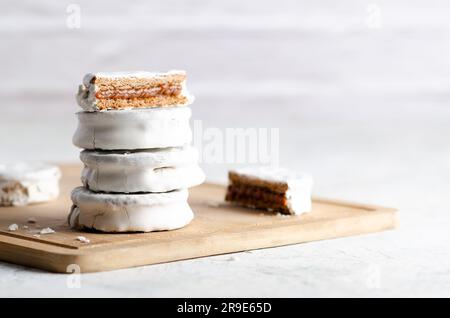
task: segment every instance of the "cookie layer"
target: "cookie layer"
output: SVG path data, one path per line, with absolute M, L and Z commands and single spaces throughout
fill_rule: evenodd
M 73 138 L 73 142 L 75 146 L 86 149 L 118 150 L 125 149 L 131 150 L 140 149 L 175 147 L 182 146 L 190 143 L 192 139 L 192 132 L 189 124 L 189 120 L 191 116 L 191 111 L 189 107 L 178 107 L 176 108 L 165 108 L 130 110 L 120 110 L 101 112 L 81 112 L 77 113 L 78 119 L 78 126 Z
M 155 192 L 163 192 L 192 187 L 200 184 L 204 181 L 205 177 L 201 169 L 197 164 L 198 156 L 198 151 L 191 146 L 176 148 L 171 148 L 153 149 L 129 152 L 125 151 L 120 152 L 114 151 L 81 151 L 80 158 L 85 166 L 82 172 L 82 181 L 86 188 L 96 191 L 122 193 Z
M 59 180 L 61 176 L 60 169 L 56 166 L 49 165 L 44 163 L 24 163 L 4 164 L 0 164 L 0 206 L 21 206 L 29 204 L 50 201 L 56 199 L 59 194 Z
M 78 104 L 86 111 L 94 111 L 135 108 L 169 107 L 189 105 L 194 99 L 188 92 L 186 88 L 186 71 L 170 71 L 166 73 L 136 72 L 115 72 L 93 73 L 86 74 L 83 80 L 83 84 L 79 86 L 77 97 Z
M 137 194 L 114 194 L 96 193 L 88 190 L 83 187 L 78 187 L 73 190 L 71 196 L 73 203 L 68 219 L 69 225 L 74 228 L 89 229 L 93 229 L 104 232 L 145 232 L 169 230 L 177 229 L 185 226 L 190 223 L 193 218 L 193 213 L 187 202 L 188 196 L 188 192 L 186 189 L 163 193 Z

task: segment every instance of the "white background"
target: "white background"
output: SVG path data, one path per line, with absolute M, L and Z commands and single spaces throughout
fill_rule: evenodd
M 293 169 L 309 171 L 316 180 L 316 195 L 391 206 L 400 209 L 401 228 L 392 232 L 274 249 L 239 255 L 237 261 L 224 256 L 85 276 L 82 290 L 67 289 L 63 277 L 0 263 L 0 280 L 2 296 L 32 295 L 44 283 L 50 286 L 38 295 L 233 296 L 450 296 L 450 210 L 450 150 L 449 146 L 450 128 L 450 36 L 449 1 L 363 1 L 352 0 L 286 1 L 253 0 L 245 1 L 191 0 L 185 1 L 76 1 L 81 10 L 81 29 L 67 28 L 69 1 L 43 1 L 2 1 L 0 5 L 0 162 L 27 159 L 61 162 L 77 162 L 78 151 L 70 142 L 76 126 L 74 94 L 84 74 L 91 71 L 187 69 L 190 89 L 198 97 L 193 107 L 194 119 L 202 119 L 204 127 L 280 128 L 280 164 Z M 226 182 L 227 164 L 203 164 L 210 181 Z M 374 273 L 379 283 L 368 283 Z

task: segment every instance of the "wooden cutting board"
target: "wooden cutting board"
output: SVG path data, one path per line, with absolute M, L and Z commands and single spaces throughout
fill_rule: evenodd
M 69 229 L 66 223 L 66 219 L 71 203 L 69 194 L 72 189 L 80 184 L 80 165 L 61 166 L 63 173 L 60 197 L 57 201 L 25 207 L 0 208 L 0 260 L 39 268 L 50 271 L 66 273 L 75 270 L 86 272 L 104 271 L 227 253 L 327 239 L 380 231 L 394 228 L 396 223 L 395 210 L 390 208 L 320 199 L 314 200 L 312 213 L 300 216 L 283 216 L 272 213 L 230 206 L 224 203 L 225 186 L 206 184 L 190 190 L 190 203 L 195 215 L 194 221 L 183 229 L 164 232 L 121 234 L 84 233 Z M 44 227 L 51 227 L 57 233 L 37 236 L 35 235 Z M 8 226 L 13 223 L 19 224 L 20 230 L 12 232 L 8 231 Z M 75 240 L 80 234 L 91 241 L 87 244 Z M 37 220 L 36 224 L 26 223 L 31 216 Z

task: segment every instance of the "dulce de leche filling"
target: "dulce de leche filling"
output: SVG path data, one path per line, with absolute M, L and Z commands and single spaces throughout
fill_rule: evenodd
M 249 206 L 257 208 L 274 210 L 282 212 L 288 212 L 287 204 L 287 200 L 284 194 L 274 192 L 267 188 L 245 184 L 232 184 L 228 186 L 226 197 L 226 201 L 235 202 L 242 205 Z
M 109 87 L 100 89 L 96 92 L 95 97 L 99 99 L 123 99 L 146 98 L 150 98 L 162 95 L 163 96 L 176 96 L 180 94 L 182 90 L 182 85 L 179 83 L 174 83 L 170 84 L 166 83 L 160 83 L 162 84 L 143 87 L 127 88 L 119 88 Z

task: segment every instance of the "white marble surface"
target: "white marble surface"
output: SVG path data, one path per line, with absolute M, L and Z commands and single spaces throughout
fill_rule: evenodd
M 175 0 L 160 2 L 137 1 L 132 7 L 115 0 L 104 13 L 98 6 L 84 0 L 79 2 L 83 13 L 81 30 L 68 30 L 65 25 L 66 2 L 23 1 L 21 5 L 1 3 L 0 40 L 2 79 L 0 90 L 0 157 L 2 161 L 27 159 L 74 162 L 79 154 L 70 141 L 76 124 L 74 94 L 84 72 L 102 70 L 186 68 L 189 72 L 191 89 L 198 96 L 193 110 L 195 119 L 202 119 L 204 127 L 275 127 L 280 128 L 280 163 L 291 168 L 310 172 L 316 179 L 315 195 L 397 207 L 400 211 L 400 228 L 390 232 L 228 255 L 81 276 L 81 288 L 68 288 L 66 275 L 58 275 L 0 262 L 0 296 L 183 296 L 450 296 L 450 124 L 450 88 L 449 40 L 450 36 L 449 3 L 445 1 L 340 1 L 277 1 L 276 7 L 269 1 L 223 1 L 190 0 L 174 11 Z M 233 165 L 203 163 L 209 181 L 225 182 L 226 170 Z M 382 9 L 382 27 L 374 29 L 367 26 L 368 6 L 374 3 Z

